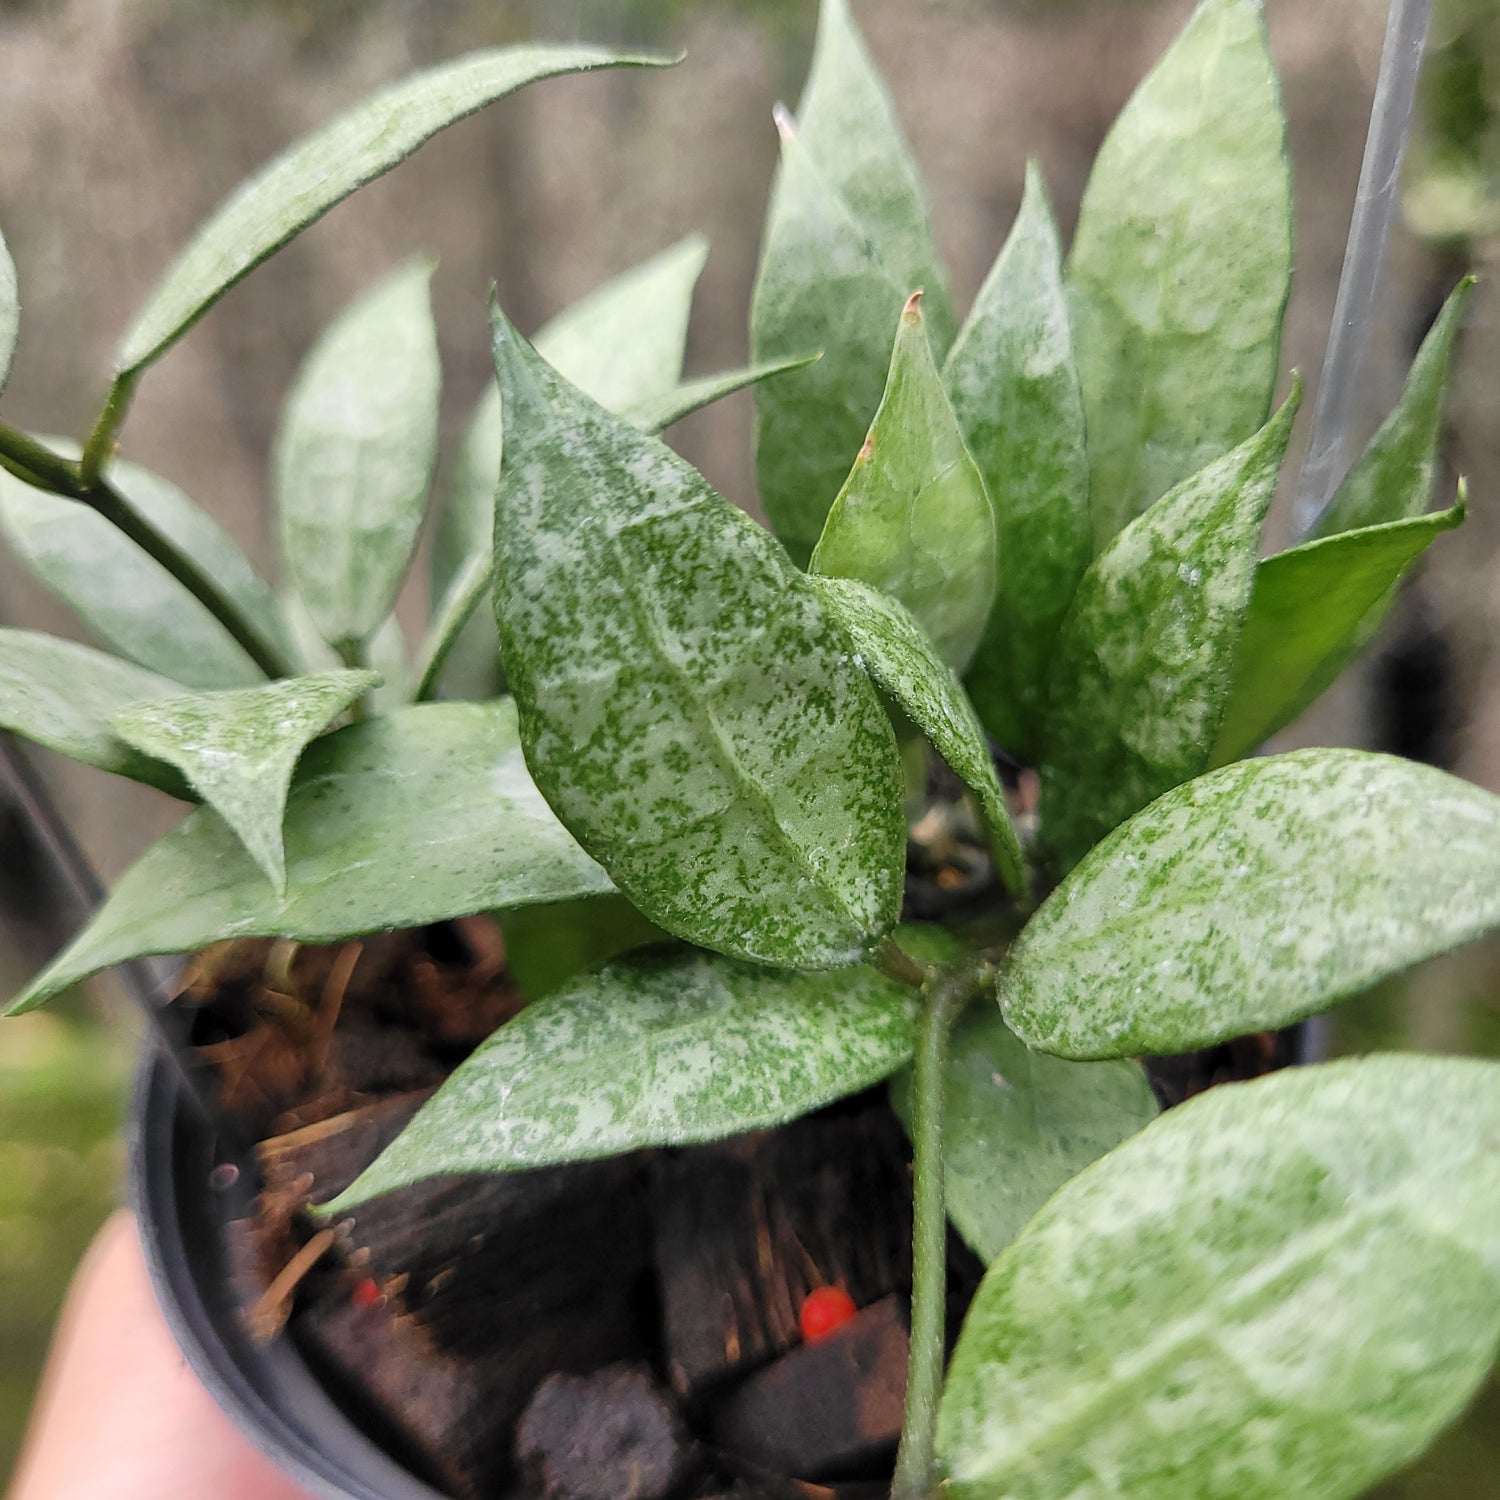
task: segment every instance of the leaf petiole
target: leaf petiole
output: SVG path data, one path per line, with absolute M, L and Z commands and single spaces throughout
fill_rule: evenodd
M 920 1011 L 912 1090 L 912 1137 L 914 1149 L 913 1285 L 909 1369 L 903 1426 L 890 1500 L 929 1500 L 936 1492 L 935 1434 L 944 1369 L 947 1243 L 947 1225 L 943 1142 L 948 1044 L 952 1027 L 967 1005 L 995 981 L 995 968 L 983 959 L 967 959 L 929 974 Z
M 130 406 L 140 371 L 120 373 L 114 379 L 99 417 L 84 446 L 79 466 L 81 482 L 85 488 L 92 488 L 98 483 L 104 467 L 114 453 L 116 436 Z
M 875 968 L 884 975 L 898 983 L 917 988 L 924 987 L 936 972 L 932 966 L 918 959 L 903 949 L 893 935 L 887 935 L 876 948 L 872 960 Z

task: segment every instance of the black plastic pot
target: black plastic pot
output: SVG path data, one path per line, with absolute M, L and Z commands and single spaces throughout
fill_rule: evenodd
M 367 1436 L 336 1401 L 285 1334 L 266 1347 L 253 1343 L 242 1327 L 229 1272 L 227 1224 L 250 1214 L 254 1193 L 253 1175 L 227 1153 L 186 1099 L 180 1073 L 153 1046 L 143 1055 L 133 1099 L 128 1140 L 131 1194 L 155 1291 L 181 1350 L 206 1387 L 251 1443 L 320 1500 L 446 1500 L 442 1493 L 415 1476 Z M 1322 1028 L 1302 1025 L 1287 1038 L 1294 1065 L 1307 1065 L 1327 1055 Z
M 142 1057 L 133 1098 L 128 1135 L 130 1197 L 136 1213 L 150 1275 L 165 1316 L 188 1363 L 249 1441 L 319 1500 L 446 1500 L 441 1493 L 416 1477 L 373 1442 L 338 1405 L 286 1335 L 260 1347 L 245 1334 L 232 1293 L 226 1225 L 249 1214 L 254 1191 L 252 1174 L 227 1155 L 185 1099 L 179 1073 L 151 1046 Z

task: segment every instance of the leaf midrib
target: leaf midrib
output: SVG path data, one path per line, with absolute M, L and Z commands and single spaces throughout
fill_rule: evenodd
M 615 576 L 623 581 L 622 593 L 636 622 L 650 642 L 680 695 L 697 712 L 713 755 L 734 786 L 744 789 L 746 802 L 762 815 L 777 845 L 833 909 L 851 927 L 856 943 L 867 938 L 862 924 L 782 824 L 773 801 L 761 782 L 743 765 L 710 703 L 700 694 L 692 678 L 670 648 L 650 600 L 629 582 L 639 574 L 624 539 L 627 530 L 603 526 L 599 530 L 616 564 Z

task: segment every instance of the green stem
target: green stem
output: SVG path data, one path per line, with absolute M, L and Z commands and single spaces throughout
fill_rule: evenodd
M 91 488 L 97 484 L 104 467 L 113 455 L 116 435 L 129 407 L 139 375 L 139 371 L 118 375 L 114 380 L 99 418 L 84 447 L 79 467 L 81 479 L 85 488 Z
M 78 474 L 73 464 L 27 434 L 0 423 L 0 461 L 6 469 L 34 486 L 75 499 L 79 486 Z
M 914 988 L 919 988 L 928 983 L 935 971 L 931 966 L 918 960 L 901 948 L 893 936 L 887 935 L 877 948 L 873 956 L 873 964 L 885 977 Z
M 0 465 L 29 484 L 89 507 L 119 530 L 161 566 L 212 614 L 266 676 L 273 679 L 296 675 L 296 667 L 241 609 L 216 578 L 132 505 L 127 498 L 101 477 L 91 485 L 84 484 L 80 468 L 25 434 L 0 423 Z
M 364 643 L 356 640 L 346 640 L 334 643 L 333 648 L 345 668 L 352 670 L 368 669 L 369 664 Z M 371 694 L 364 694 L 349 707 L 350 720 L 355 723 L 362 722 L 371 716 Z
M 914 1065 L 913 1110 L 914 1177 L 913 1280 L 910 1357 L 903 1426 L 890 1500 L 930 1500 L 937 1488 L 935 1443 L 937 1415 L 944 1370 L 947 1240 L 943 1145 L 946 1067 L 950 1029 L 963 1010 L 993 979 L 994 971 L 986 962 L 971 960 L 936 973 L 925 986 Z

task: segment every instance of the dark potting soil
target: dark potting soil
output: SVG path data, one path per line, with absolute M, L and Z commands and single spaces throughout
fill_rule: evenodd
M 338 1193 L 372 1160 L 468 1051 L 521 1007 L 494 926 L 478 919 L 327 948 L 254 941 L 208 951 L 191 968 L 182 1001 L 197 1008 L 195 1037 L 216 1068 L 222 1102 L 257 1145 L 262 1188 L 256 1220 L 234 1225 L 233 1250 L 246 1318 L 259 1337 L 291 1336 L 334 1394 L 382 1445 L 427 1480 L 462 1500 L 869 1500 L 887 1490 L 906 1378 L 911 1221 L 910 1147 L 880 1088 L 787 1126 L 709 1145 L 493 1177 L 436 1179 L 377 1199 L 331 1230 L 316 1229 L 301 1211 Z M 1152 1066 L 1166 1104 L 1227 1078 L 1254 1076 L 1286 1060 L 1270 1035 Z M 798 1328 L 803 1299 L 823 1285 L 846 1289 L 860 1312 L 830 1338 L 805 1344 Z M 955 1336 L 983 1267 L 950 1235 L 950 1336 Z

